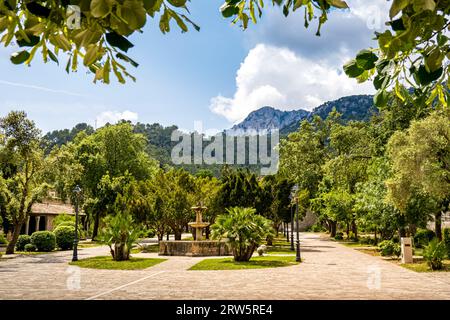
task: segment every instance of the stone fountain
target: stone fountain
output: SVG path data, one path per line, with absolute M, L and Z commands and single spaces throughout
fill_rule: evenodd
M 232 254 L 228 244 L 226 241 L 221 241 L 203 240 L 203 230 L 211 224 L 203 221 L 202 218 L 203 212 L 208 208 L 200 204 L 191 208 L 196 214 L 196 220 L 187 224 L 192 228 L 195 229 L 195 240 L 193 241 L 180 240 L 176 241 L 160 241 L 160 246 L 159 255 L 180 256 L 227 256 Z
M 203 229 L 209 226 L 210 224 L 202 221 L 202 213 L 208 208 L 200 205 L 191 208 L 196 214 L 196 220 L 197 221 L 188 223 L 188 224 L 191 228 L 195 229 L 195 241 L 199 241 L 203 240 Z

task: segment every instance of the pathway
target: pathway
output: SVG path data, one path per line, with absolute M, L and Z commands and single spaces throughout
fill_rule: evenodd
M 74 268 L 67 265 L 71 256 L 71 252 L 64 252 L 31 256 L 23 256 L 0 261 L 0 299 L 450 299 L 450 273 L 417 273 L 403 268 L 377 257 L 371 256 L 329 240 L 322 238 L 317 234 L 301 233 L 303 264 L 282 268 L 247 270 L 213 271 L 188 271 L 188 268 L 204 258 L 168 257 L 167 261 L 145 270 L 133 271 L 99 270 Z M 79 258 L 109 254 L 106 247 L 80 249 Z M 158 254 L 139 254 L 139 256 L 154 257 Z M 78 279 L 81 287 L 77 288 Z

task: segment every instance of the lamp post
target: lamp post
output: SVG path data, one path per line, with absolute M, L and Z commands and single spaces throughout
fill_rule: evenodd
M 75 195 L 75 234 L 73 246 L 73 254 L 72 261 L 78 261 L 78 254 L 77 250 L 78 240 L 78 226 L 79 206 L 79 195 L 81 192 L 81 188 L 77 185 L 74 189 L 73 191 Z
M 291 199 L 291 203 L 290 207 L 291 213 L 291 228 L 290 232 L 291 240 L 290 239 L 291 245 L 290 250 L 293 251 L 294 251 L 294 238 L 293 234 L 294 226 L 293 208 L 292 201 L 292 193 L 289 198 Z
M 299 207 L 298 196 L 297 194 L 299 189 L 298 185 L 294 185 L 292 189 L 292 195 L 294 196 L 296 204 L 296 260 L 297 262 L 301 262 L 300 242 L 299 237 Z

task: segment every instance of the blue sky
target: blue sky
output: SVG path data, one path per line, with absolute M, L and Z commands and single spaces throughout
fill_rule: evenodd
M 359 86 L 344 77 L 341 67 L 344 61 L 353 56 L 356 51 L 372 44 L 370 40 L 373 30 L 380 27 L 378 21 L 369 21 L 366 16 L 372 17 L 370 10 L 384 9 L 385 0 L 374 0 L 372 7 L 367 8 L 361 0 L 347 1 L 350 5 L 354 4 L 351 12 L 331 14 L 330 20 L 323 30 L 324 37 L 318 38 L 314 36 L 314 30 L 303 30 L 303 14 L 298 13 L 285 20 L 279 10 L 269 9 L 258 24 L 245 31 L 222 18 L 219 10 L 222 0 L 195 0 L 190 3 L 191 18 L 202 27 L 200 33 L 193 30 L 183 35 L 174 25 L 170 34 L 160 34 L 157 21 L 149 19 L 143 33 L 134 35 L 129 39 L 136 45 L 127 53 L 141 65 L 132 71 L 137 78 L 137 82 L 128 81 L 125 85 L 114 83 L 107 85 L 92 83 L 92 76 L 81 67 L 77 73 L 65 74 L 65 57 L 60 56 L 60 67 L 53 63 L 41 63 L 37 55 L 31 67 L 11 65 L 8 57 L 15 48 L 0 48 L 0 117 L 12 110 L 25 110 L 43 131 L 72 127 L 78 122 L 98 123 L 123 117 L 146 123 L 158 122 L 164 125 L 175 124 L 184 129 L 193 130 L 194 121 L 202 121 L 205 129 L 224 129 L 241 120 L 250 112 L 268 104 L 284 110 L 304 108 L 310 109 L 325 101 L 349 94 L 367 93 L 373 91 L 369 84 Z

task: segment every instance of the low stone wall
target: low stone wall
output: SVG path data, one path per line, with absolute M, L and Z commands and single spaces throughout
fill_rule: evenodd
M 223 241 L 208 241 L 160 241 L 160 246 L 159 255 L 166 256 L 227 256 L 232 255 L 232 253 L 228 243 Z

